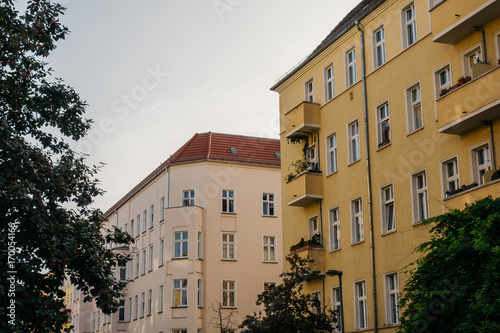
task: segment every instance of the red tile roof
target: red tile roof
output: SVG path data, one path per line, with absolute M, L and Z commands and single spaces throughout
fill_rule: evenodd
M 261 138 L 208 132 L 209 133 L 196 134 L 178 150 L 152 172 L 106 212 L 103 215 L 106 219 L 111 213 L 122 205 L 140 190 L 154 179 L 166 168 L 171 165 L 204 161 L 217 161 L 275 167 L 280 167 L 280 158 L 275 155 L 280 152 L 280 141 L 276 139 Z M 232 152 L 232 148 L 236 148 L 236 153 Z

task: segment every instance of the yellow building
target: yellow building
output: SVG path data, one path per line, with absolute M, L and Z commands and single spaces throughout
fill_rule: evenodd
M 404 267 L 417 258 L 414 248 L 428 238 L 428 228 L 418 223 L 423 219 L 441 214 L 452 208 L 462 208 L 465 203 L 489 195 L 500 196 L 500 182 L 490 177 L 498 165 L 494 156 L 500 156 L 500 0 L 364 0 L 349 13 L 307 58 L 284 75 L 271 89 L 279 93 L 281 126 L 283 221 L 283 245 L 286 252 L 302 238 L 319 240 L 321 247 L 298 250 L 298 254 L 316 259 L 315 271 L 337 270 L 342 272 L 342 295 L 339 289 L 339 278 L 326 273 L 323 280 L 308 284 L 305 291 L 316 293 L 326 305 L 343 310 L 344 331 L 394 332 L 399 324 L 398 294 L 404 288 Z

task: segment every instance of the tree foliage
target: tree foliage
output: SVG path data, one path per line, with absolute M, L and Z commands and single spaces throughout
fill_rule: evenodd
M 468 332 L 500 332 L 500 198 L 494 199 L 488 197 L 471 204 L 467 204 L 464 210 L 454 210 L 446 214 L 427 220 L 424 224 L 432 224 L 430 240 L 419 246 L 416 250 L 424 255 L 410 266 L 409 277 L 400 302 L 404 310 L 399 331 L 408 333 L 419 332 Z
M 268 289 L 258 295 L 257 305 L 264 305 L 264 314 L 261 312 L 249 315 L 245 318 L 240 327 L 244 333 L 269 333 L 278 332 L 285 333 L 308 332 L 332 332 L 335 321 L 335 317 L 332 311 L 326 311 L 322 309 L 320 301 L 312 295 L 303 292 L 303 283 L 310 282 L 321 278 L 318 271 L 311 271 L 307 264 L 312 260 L 302 258 L 297 255 L 285 257 L 290 265 L 290 271 L 281 274 L 282 283 L 276 286 L 272 286 Z
M 63 9 L 58 3 L 47 0 L 28 0 L 26 12 L 21 15 L 16 9 L 13 0 L 0 0 L 0 212 L 0 252 L 2 267 L 0 274 L 0 332 L 59 332 L 67 317 L 61 310 L 64 306 L 62 286 L 66 275 L 86 296 L 87 300 L 94 299 L 105 314 L 115 310 L 124 285 L 114 278 L 115 266 L 124 264 L 128 258 L 105 248 L 105 242 L 130 243 L 130 237 L 117 229 L 103 231 L 101 212 L 90 207 L 95 197 L 102 194 L 95 176 L 99 167 L 86 165 L 84 157 L 70 148 L 69 140 L 78 140 L 85 136 L 92 122 L 84 117 L 86 105 L 75 91 L 61 80 L 52 78 L 51 70 L 43 60 L 54 49 L 57 41 L 65 38 L 68 30 L 58 22 Z

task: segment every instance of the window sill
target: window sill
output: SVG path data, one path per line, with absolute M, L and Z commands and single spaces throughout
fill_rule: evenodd
M 221 258 L 221 261 L 236 262 L 237 260 L 238 259 L 233 259 Z
M 277 216 L 275 215 L 262 215 L 262 217 L 267 218 L 277 218 Z
M 187 256 L 183 257 L 173 257 L 170 259 L 174 260 L 178 260 L 189 259 L 189 257 Z
M 235 215 L 238 213 L 234 212 L 221 212 L 221 214 L 230 215 Z
M 379 151 L 391 145 L 392 143 L 390 140 L 389 142 L 378 144 L 377 151 Z
M 395 229 L 393 230 L 392 230 L 385 232 L 381 234 L 382 237 L 387 236 L 391 234 L 397 233 L 396 232 L 397 230 Z
M 415 133 L 416 133 L 424 129 L 424 126 L 422 126 L 422 127 L 411 132 L 407 133 L 407 137 L 414 134 Z
M 333 171 L 335 172 L 328 173 L 325 177 L 327 178 L 339 172 L 338 171 L 338 170 Z
M 170 308 L 175 309 L 179 309 L 186 308 L 189 306 L 185 305 L 176 305 L 178 306 L 173 306 Z
M 330 250 L 329 253 L 332 253 L 340 251 L 342 248 L 341 247 L 337 249 Z M 358 244 L 357 242 L 356 244 Z
M 359 241 L 360 242 L 351 243 L 351 246 L 355 246 L 361 244 L 365 242 L 364 238 L 363 240 Z
M 353 165 L 361 161 L 361 158 L 357 160 L 352 162 L 349 162 L 348 167 Z
M 262 263 L 267 264 L 278 264 L 278 261 L 262 261 Z
M 161 310 L 156 313 L 160 314 L 163 313 L 163 310 Z

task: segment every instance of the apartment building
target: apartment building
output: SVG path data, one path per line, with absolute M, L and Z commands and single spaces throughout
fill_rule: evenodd
M 245 316 L 259 310 L 255 303 L 257 296 L 269 284 L 278 282 L 282 269 L 281 219 L 280 144 L 279 140 L 214 133 L 210 132 L 195 135 L 104 214 L 108 225 L 114 225 L 129 232 L 134 237 L 134 244 L 128 247 L 112 245 L 116 250 L 131 254 L 132 259 L 126 267 L 121 267 L 116 271 L 120 279 L 129 281 L 118 312 L 111 315 L 102 315 L 93 304 L 83 304 L 77 292 L 73 309 L 75 332 L 144 332 L 185 333 L 218 332 L 212 323 L 219 323 L 218 307 L 223 318 L 232 314 L 232 327 L 235 331 Z
M 395 332 L 400 322 L 398 296 L 405 283 L 404 267 L 418 258 L 413 249 L 429 237 L 429 228 L 419 222 L 488 195 L 500 196 L 500 182 L 490 176 L 498 168 L 500 121 L 500 0 L 363 0 L 343 19 L 308 57 L 285 74 L 271 89 L 279 94 L 280 107 L 282 162 L 283 248 L 285 254 L 303 238 L 311 244 L 294 252 L 315 259 L 315 269 L 326 273 L 323 280 L 309 283 L 304 292 L 316 293 L 325 304 L 340 313 L 338 331 Z

